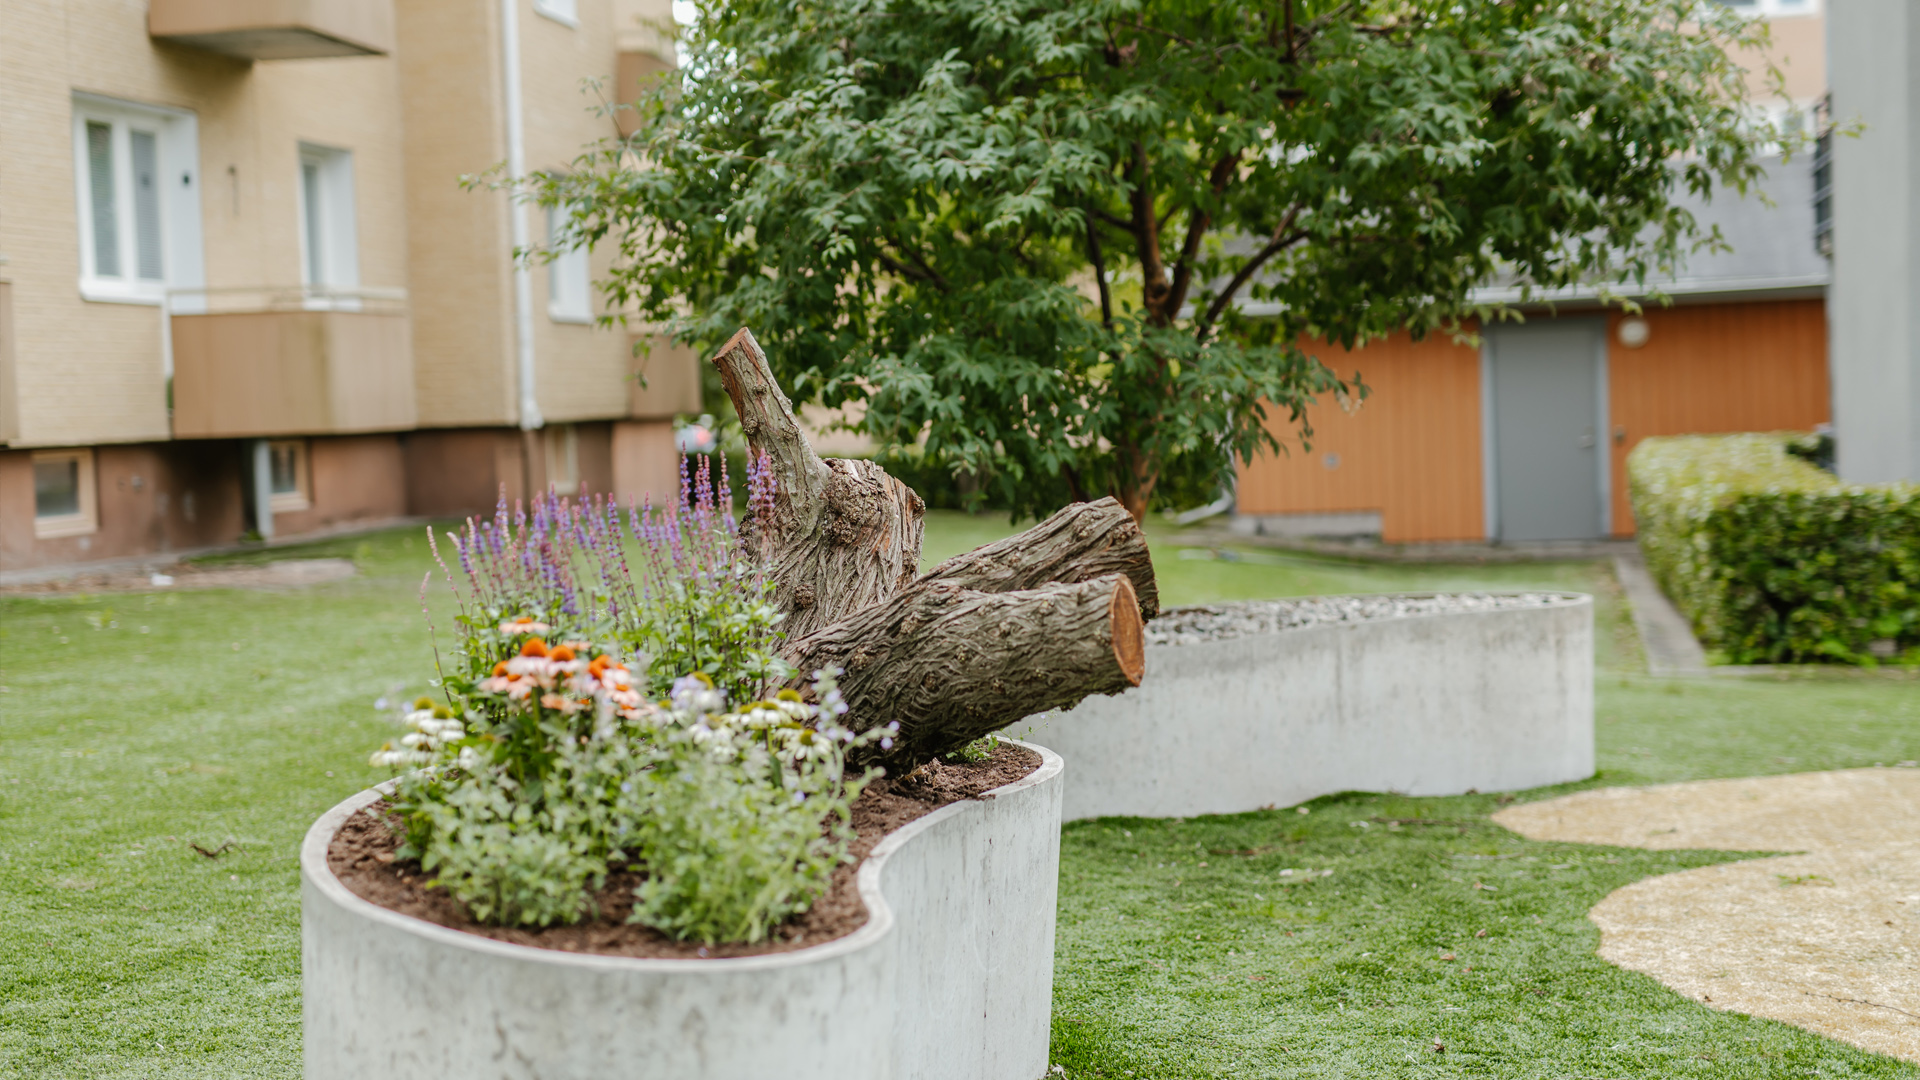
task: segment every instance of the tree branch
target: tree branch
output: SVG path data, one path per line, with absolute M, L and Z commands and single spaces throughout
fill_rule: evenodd
M 1211 225 L 1211 215 L 1197 207 L 1190 211 L 1187 231 L 1168 291 L 1167 306 L 1175 313 L 1184 302 L 1186 294 L 1191 285 L 1192 269 L 1205 234 Z M 1209 173 L 1209 186 L 1213 196 L 1218 200 L 1232 181 L 1238 167 L 1240 154 L 1237 152 L 1217 160 Z
M 1150 163 L 1143 143 L 1135 141 L 1129 167 L 1132 183 L 1129 198 L 1131 217 L 1128 227 L 1133 234 L 1143 275 L 1143 302 L 1150 315 L 1163 325 L 1171 322 L 1171 317 L 1161 311 L 1167 289 L 1165 264 L 1159 246 L 1158 223 L 1154 213 Z
M 1196 328 L 1196 340 L 1204 340 L 1239 291 L 1264 264 L 1276 255 L 1307 237 L 1306 231 L 1286 232 L 1297 219 L 1299 211 L 1296 206 L 1279 225 L 1269 242 L 1240 268 L 1210 305 Z
M 1086 229 L 1089 258 L 1095 274 L 1102 316 L 1102 326 L 1110 331 L 1112 327 L 1112 309 L 1110 289 L 1106 274 L 1104 260 L 1093 217 L 1090 213 L 1086 220 Z

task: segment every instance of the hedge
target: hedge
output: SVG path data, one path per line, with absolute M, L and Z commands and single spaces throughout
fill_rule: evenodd
M 1628 456 L 1627 473 L 1640 545 L 1653 576 L 1692 623 L 1703 644 L 1731 664 L 1830 662 L 1869 664 L 1891 659 L 1920 665 L 1920 484 L 1847 485 L 1798 454 L 1808 453 L 1812 436 L 1792 433 L 1647 438 Z

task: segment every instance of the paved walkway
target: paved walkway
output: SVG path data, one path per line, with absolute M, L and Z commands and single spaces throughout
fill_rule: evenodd
M 1637 882 L 1612 893 L 1589 913 L 1602 932 L 1601 957 L 1621 967 L 1649 975 L 1682 994 L 1716 1007 L 1781 1021 L 1890 1056 L 1920 1063 L 1920 768 L 1876 768 L 1746 779 L 1707 781 L 1637 789 L 1609 788 L 1505 809 L 1493 820 L 1531 839 L 1643 848 L 1804 852 L 1691 870 Z

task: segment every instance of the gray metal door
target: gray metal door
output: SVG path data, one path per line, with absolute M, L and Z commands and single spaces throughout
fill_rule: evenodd
M 1492 327 L 1488 331 L 1498 540 L 1506 542 L 1600 538 L 1603 534 L 1599 360 L 1605 324 L 1597 320 L 1542 320 L 1538 323 Z

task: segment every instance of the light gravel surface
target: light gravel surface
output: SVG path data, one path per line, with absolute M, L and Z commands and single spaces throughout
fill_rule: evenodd
M 1530 839 L 1638 848 L 1801 852 L 1698 868 L 1635 882 L 1606 897 L 1589 914 L 1602 933 L 1599 956 L 1711 1006 L 1791 1024 L 1877 1052 L 1920 1064 L 1920 762 L 1902 766 L 1588 791 L 1501 810 L 1492 820 Z
M 1576 597 L 1559 593 L 1459 593 L 1451 594 L 1312 597 L 1187 607 L 1165 612 L 1146 626 L 1147 643 L 1159 645 L 1193 644 L 1322 625 L 1436 614 L 1539 608 L 1573 601 Z

